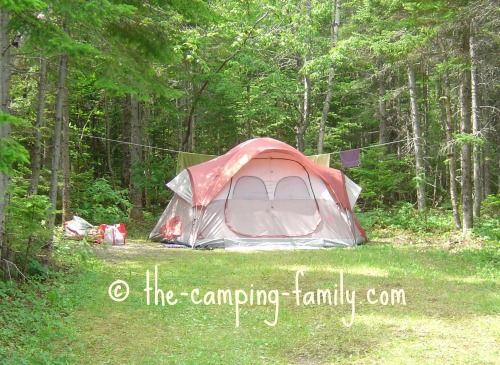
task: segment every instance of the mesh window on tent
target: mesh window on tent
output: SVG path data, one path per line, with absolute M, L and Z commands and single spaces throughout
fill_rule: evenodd
M 268 193 L 264 181 L 258 177 L 252 176 L 241 176 L 237 181 L 234 188 L 232 197 L 233 199 L 264 200 L 268 200 Z
M 274 196 L 274 200 L 299 199 L 310 199 L 311 197 L 307 188 L 306 184 L 303 179 L 297 176 L 289 176 L 281 179 L 278 183 L 275 189 Z

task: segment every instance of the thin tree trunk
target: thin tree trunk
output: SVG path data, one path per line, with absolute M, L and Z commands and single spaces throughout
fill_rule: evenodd
M 246 125 L 246 137 L 247 139 L 251 139 L 253 135 L 253 122 L 249 115 L 247 118 Z M 250 110 L 251 106 L 251 88 L 250 81 L 248 81 L 248 83 L 246 87 L 246 106 L 247 110 Z
M 423 132 L 425 136 L 429 136 L 429 96 L 428 98 L 429 92 L 429 81 L 428 83 L 429 75 L 429 68 L 427 62 L 424 62 L 422 69 L 422 93 L 423 109 L 422 118 L 421 122 L 423 126 Z M 427 144 L 424 144 L 424 148 L 423 153 L 424 157 L 429 155 L 428 147 Z
M 471 163 L 471 145 L 469 141 L 463 141 L 461 149 L 461 164 L 462 174 L 461 178 L 462 192 L 462 232 L 464 236 L 468 235 L 470 230 L 473 226 L 473 193 Z M 471 120 L 471 75 L 470 70 L 465 69 L 462 73 L 460 89 L 461 99 L 461 133 L 466 136 L 470 136 L 472 131 Z M 469 32 L 466 28 L 464 31 L 462 50 L 464 55 L 469 55 Z
M 379 75 L 378 79 L 379 89 L 379 144 L 383 144 L 387 142 L 387 120 L 386 105 L 385 96 L 386 92 L 385 79 L 385 73 L 383 67 L 383 61 L 380 57 L 377 61 L 378 71 Z
M 425 193 L 425 177 L 424 156 L 419 116 L 417 102 L 415 78 L 413 67 L 408 64 L 407 68 L 409 84 L 411 111 L 411 116 L 415 149 L 415 163 L 416 169 L 417 191 L 417 198 L 418 210 L 421 211 L 425 210 L 426 206 Z
M 323 153 L 325 132 L 326 124 L 328 117 L 329 110 L 333 92 L 333 87 L 335 72 L 335 64 L 331 61 L 330 68 L 328 77 L 327 90 L 323 106 L 321 119 L 320 124 L 318 140 L 318 146 L 317 150 L 319 154 Z M 336 46 L 338 38 L 338 34 L 340 23 L 340 14 L 341 0 L 332 0 L 333 4 L 332 9 L 331 41 L 330 48 L 334 49 Z
M 129 142 L 122 145 L 122 175 L 121 173 L 122 181 L 122 186 L 130 186 L 131 157 L 131 147 L 129 143 L 131 142 L 131 112 L 130 97 L 126 95 L 124 102 L 124 110 L 122 122 L 122 138 L 124 142 Z
M 444 96 L 443 100 L 445 113 L 445 128 L 448 164 L 450 196 L 453 212 L 453 218 L 456 229 L 460 229 L 461 225 L 459 209 L 457 181 L 456 178 L 456 159 L 453 136 L 454 128 L 451 100 L 451 91 L 448 71 L 446 69 L 444 76 Z M 439 39 L 440 48 L 445 56 L 446 53 L 444 45 L 441 39 Z M 445 61 L 447 61 L 446 57 Z
M 195 151 L 196 131 L 196 117 L 194 114 L 191 119 L 191 132 L 189 137 L 188 146 L 188 151 L 194 152 Z
M 500 194 L 500 148 L 497 148 L 497 166 L 498 170 L 497 181 L 497 193 Z M 497 146 L 500 146 L 500 123 L 497 123 L 496 126 L 496 134 Z
M 4 113 L 9 113 L 10 76 L 11 76 L 10 61 L 10 39 L 8 29 L 10 18 L 9 13 L 3 9 L 0 8 L 0 110 Z M 10 181 L 10 176 L 5 172 L 0 171 L 0 267 L 2 267 L 3 263 L 4 252 L 7 252 L 7 245 L 5 233 L 5 222 L 6 196 L 8 185 Z M 0 124 L 0 139 L 6 138 L 10 137 L 10 124 Z
M 113 168 L 112 162 L 111 145 L 111 124 L 109 114 L 109 98 L 106 92 L 104 99 L 104 105 L 106 136 L 106 159 L 110 176 L 112 187 L 116 189 L 115 174 Z
M 492 170 L 495 159 L 494 153 L 496 144 L 496 132 L 495 128 L 496 122 L 494 117 L 495 113 L 491 113 L 491 108 L 482 108 L 480 113 L 482 117 L 483 125 L 485 129 L 485 136 L 486 142 L 483 148 L 483 191 L 482 198 L 485 199 L 492 193 L 492 188 L 493 174 Z M 488 97 L 485 101 L 486 105 L 494 106 L 494 101 Z
M 34 127 L 35 134 L 34 139 L 33 153 L 31 161 L 31 168 L 32 174 L 30 182 L 30 186 L 28 192 L 29 195 L 36 195 L 38 191 L 41 165 L 41 129 L 44 123 L 45 95 L 45 85 L 47 69 L 46 66 L 46 59 L 44 56 L 40 56 L 40 66 L 38 86 L 38 98 L 37 115 Z
M 61 141 L 62 127 L 64 116 L 64 108 L 66 83 L 68 62 L 68 56 L 64 54 L 60 56 L 60 57 L 56 103 L 55 117 L 54 122 L 54 131 L 52 157 L 50 182 L 49 193 L 49 200 L 51 204 L 51 210 L 49 214 L 48 225 L 50 232 L 53 232 L 55 225 L 56 210 L 57 206 L 58 186 L 58 177 L 60 165 L 61 149 Z
M 130 212 L 130 217 L 135 220 L 143 220 L 143 214 L 142 191 L 137 181 L 138 177 L 136 172 L 142 160 L 142 147 L 138 145 L 142 144 L 142 137 L 139 112 L 139 104 L 136 95 L 129 95 L 130 107 L 130 117 L 131 115 L 130 124 L 131 137 L 130 154 L 130 174 L 131 178 L 130 185 L 130 199 L 132 204 L 132 208 Z
M 69 133 L 70 135 L 69 122 L 68 95 L 67 88 L 64 88 L 64 105 L 62 127 L 61 156 L 61 166 L 63 178 L 62 191 L 62 223 L 71 219 L 70 192 L 71 171 L 71 167 L 69 143 Z
M 151 108 L 146 104 L 143 109 L 144 111 L 144 115 L 142 119 L 144 124 L 143 133 L 143 137 L 142 139 L 145 145 L 150 146 L 152 145 L 152 141 L 150 139 L 149 126 L 150 128 L 150 110 Z M 151 160 L 153 155 L 152 152 L 152 148 L 148 147 L 142 151 L 143 155 L 143 159 L 145 163 L 144 174 L 146 181 L 151 181 Z M 148 195 L 148 189 L 144 189 L 144 202 L 147 211 L 151 208 L 151 198 L 149 193 Z
M 311 112 L 310 108 L 311 98 L 311 84 L 310 75 L 309 71 L 306 71 L 306 75 L 304 77 L 304 85 L 305 91 L 304 89 L 303 110 L 303 116 L 300 118 L 302 122 L 298 129 L 297 134 L 297 149 L 302 152 L 304 149 L 304 140 L 306 132 L 310 123 L 310 118 Z M 306 56 L 305 60 L 307 65 L 310 60 L 310 58 Z
M 297 149 L 302 152 L 304 149 L 304 137 L 310 123 L 311 111 L 311 84 L 310 71 L 306 68 L 308 68 L 308 64 L 311 60 L 311 41 L 308 36 L 306 39 L 306 52 L 304 58 L 303 70 L 305 67 L 304 74 L 304 86 L 303 107 L 303 111 L 302 116 L 299 116 L 299 122 L 297 126 L 297 131 L 296 135 L 297 141 Z M 305 0 L 306 17 L 306 23 L 309 24 L 312 5 L 311 0 Z
M 474 27 L 472 24 L 469 40 L 471 67 L 471 117 L 474 137 L 478 138 L 481 131 L 481 127 L 478 112 L 478 66 L 475 54 L 476 52 L 476 45 L 474 33 Z M 482 199 L 482 187 L 481 164 L 481 148 L 479 144 L 475 142 L 473 148 L 473 173 L 474 187 L 473 215 L 479 218 Z

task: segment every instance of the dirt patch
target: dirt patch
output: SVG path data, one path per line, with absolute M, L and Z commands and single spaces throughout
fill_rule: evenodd
M 167 260 L 169 256 L 173 258 L 186 253 L 186 251 L 193 251 L 187 248 L 165 248 L 161 243 L 141 241 L 129 241 L 124 245 L 119 246 L 105 245 L 94 245 L 93 250 L 97 256 L 105 261 L 113 263 L 126 261 L 151 260 L 157 259 L 160 257 Z

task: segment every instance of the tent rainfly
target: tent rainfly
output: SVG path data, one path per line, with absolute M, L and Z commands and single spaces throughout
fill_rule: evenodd
M 195 248 L 223 248 L 237 250 L 254 249 L 308 249 L 339 246 L 352 246 L 366 241 L 366 235 L 354 214 L 353 207 L 361 189 L 340 171 L 316 164 L 294 148 L 282 142 L 269 138 L 260 138 L 247 141 L 235 147 L 225 154 L 212 160 L 186 168 L 166 185 L 175 193 L 150 235 L 150 239 L 166 243 L 186 245 Z

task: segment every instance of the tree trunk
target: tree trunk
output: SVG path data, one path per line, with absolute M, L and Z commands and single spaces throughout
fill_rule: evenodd
M 469 141 L 463 141 L 461 149 L 461 164 L 462 174 L 461 178 L 462 192 L 462 232 L 464 236 L 468 235 L 470 230 L 473 226 L 473 208 L 471 158 L 471 145 Z M 466 136 L 470 136 L 472 131 L 471 120 L 471 74 L 469 69 L 462 71 L 460 90 L 461 98 L 461 133 Z M 462 50 L 464 55 L 469 55 L 469 32 L 466 28 L 464 32 Z
M 70 192 L 71 170 L 70 152 L 69 143 L 70 134 L 69 123 L 68 94 L 66 87 L 63 91 L 64 105 L 62 127 L 61 156 L 61 166 L 63 178 L 62 191 L 62 222 L 69 221 L 72 217 L 70 203 Z
M 306 52 L 304 58 L 304 63 L 302 68 L 304 71 L 304 86 L 303 107 L 303 111 L 302 116 L 299 116 L 299 122 L 297 126 L 297 131 L 296 135 L 297 139 L 297 149 L 303 153 L 304 147 L 304 140 L 305 134 L 310 123 L 311 111 L 311 84 L 310 71 L 307 69 L 309 65 L 308 64 L 311 60 L 311 40 L 307 35 L 306 42 Z M 309 24 L 310 20 L 310 16 L 312 5 L 311 0 L 305 0 L 306 17 L 305 24 Z
M 429 68 L 427 62 L 424 62 L 422 69 L 422 91 L 423 111 L 421 121 L 422 126 L 423 124 L 423 133 L 426 137 L 430 135 L 429 130 L 429 73 Z M 428 156 L 429 154 L 428 145 L 424 144 L 423 156 Z
M 143 143 L 148 146 L 152 146 L 152 142 L 150 139 L 149 129 L 150 127 L 150 110 L 151 108 L 146 104 L 143 109 L 144 111 L 142 120 L 144 125 L 143 132 Z M 142 150 L 143 158 L 145 163 L 144 174 L 146 181 L 151 181 L 151 175 L 152 177 L 151 168 L 151 162 L 153 154 L 152 151 L 153 151 L 151 147 L 147 147 Z M 149 210 L 151 207 L 151 198 L 149 193 L 148 195 L 148 190 L 144 189 L 143 194 L 144 198 L 144 202 L 146 210 Z
M 129 144 L 131 141 L 131 126 L 130 122 L 132 117 L 131 112 L 130 97 L 126 95 L 124 102 L 124 111 L 122 121 L 122 140 L 127 143 L 122 144 L 122 172 L 121 176 L 122 180 L 122 186 L 130 186 L 131 176 L 130 177 L 131 165 L 131 145 Z
M 109 98 L 106 92 L 104 99 L 104 109 L 105 117 L 106 139 L 106 159 L 110 176 L 112 186 L 114 189 L 116 188 L 115 175 L 112 163 L 111 143 L 111 124 L 109 114 Z
M 412 127 L 415 149 L 415 162 L 416 170 L 417 192 L 417 198 L 418 210 L 421 211 L 425 210 L 426 206 L 425 193 L 425 177 L 424 156 L 422 142 L 420 123 L 417 102 L 415 78 L 413 67 L 408 64 L 407 70 L 408 74 L 410 98 Z
M 383 67 L 383 60 L 379 58 L 377 61 L 378 71 L 379 75 L 378 79 L 379 89 L 379 144 L 383 144 L 387 142 L 387 119 L 386 106 L 385 95 L 386 91 L 385 80 L 385 73 Z
M 193 114 L 192 118 L 190 120 L 191 125 L 190 130 L 191 132 L 189 136 L 188 145 L 188 151 L 193 152 L 195 151 L 196 145 L 195 147 L 196 135 L 196 116 Z
M 130 199 L 132 204 L 132 208 L 130 212 L 130 217 L 134 220 L 143 220 L 142 190 L 139 187 L 138 178 L 139 180 L 138 168 L 142 160 L 142 135 L 139 113 L 139 104 L 136 95 L 129 95 L 130 115 L 130 128 L 131 134 L 130 157 Z
M 453 212 L 453 218 L 456 229 L 460 229 L 461 227 L 457 189 L 456 170 L 456 158 L 453 138 L 454 128 L 451 100 L 451 91 L 448 71 L 446 69 L 444 76 L 444 98 L 443 98 L 445 117 L 445 128 L 448 164 L 450 196 Z M 440 38 L 439 43 L 442 51 L 446 56 L 444 44 Z M 447 61 L 446 57 L 445 61 Z
M 478 66 L 475 54 L 476 46 L 474 34 L 474 28 L 472 24 L 469 40 L 471 67 L 471 114 L 473 133 L 476 138 L 479 138 L 481 131 L 481 127 L 478 112 Z M 476 141 L 473 146 L 473 178 L 474 182 L 473 207 L 473 215 L 479 218 L 482 199 L 482 185 L 481 162 L 481 147 Z
M 323 107 L 321 119 L 320 124 L 318 140 L 318 146 L 317 150 L 319 154 L 323 153 L 324 141 L 326 124 L 328 117 L 333 90 L 334 77 L 335 73 L 335 64 L 332 62 L 330 66 L 330 69 L 328 77 L 327 90 Z M 338 38 L 338 33 L 340 22 L 340 14 L 341 0 L 333 0 L 332 13 L 331 37 L 331 41 L 330 48 L 334 49 L 336 46 Z
M 500 146 L 500 123 L 497 123 L 496 125 L 496 129 L 497 149 L 497 167 L 498 171 L 497 180 L 497 193 L 500 194 L 500 148 L 497 147 Z
M 9 113 L 9 108 L 10 78 L 11 74 L 10 63 L 10 40 L 8 28 L 10 18 L 8 12 L 0 8 L 0 108 L 3 113 Z M 0 267 L 2 267 L 3 252 L 7 251 L 7 245 L 5 233 L 5 219 L 6 197 L 7 188 L 10 181 L 10 176 L 5 172 L 0 171 Z M 10 124 L 0 124 L 0 140 L 4 138 L 10 138 Z
M 55 225 L 55 220 L 57 204 L 58 188 L 58 176 L 60 164 L 61 150 L 61 141 L 62 127 L 64 116 L 64 111 L 65 95 L 68 61 L 68 56 L 64 54 L 60 56 L 56 102 L 55 118 L 54 121 L 54 131 L 52 157 L 49 193 L 49 198 L 51 205 L 51 210 L 49 214 L 48 225 L 50 232 L 53 232 Z
M 41 129 L 44 123 L 45 95 L 45 83 L 47 70 L 46 65 L 46 59 L 44 56 L 40 56 L 40 66 L 38 86 L 38 96 L 37 115 L 34 127 L 34 133 L 35 131 L 33 151 L 31 162 L 31 169 L 32 173 L 28 193 L 30 195 L 36 195 L 38 191 L 41 165 Z

